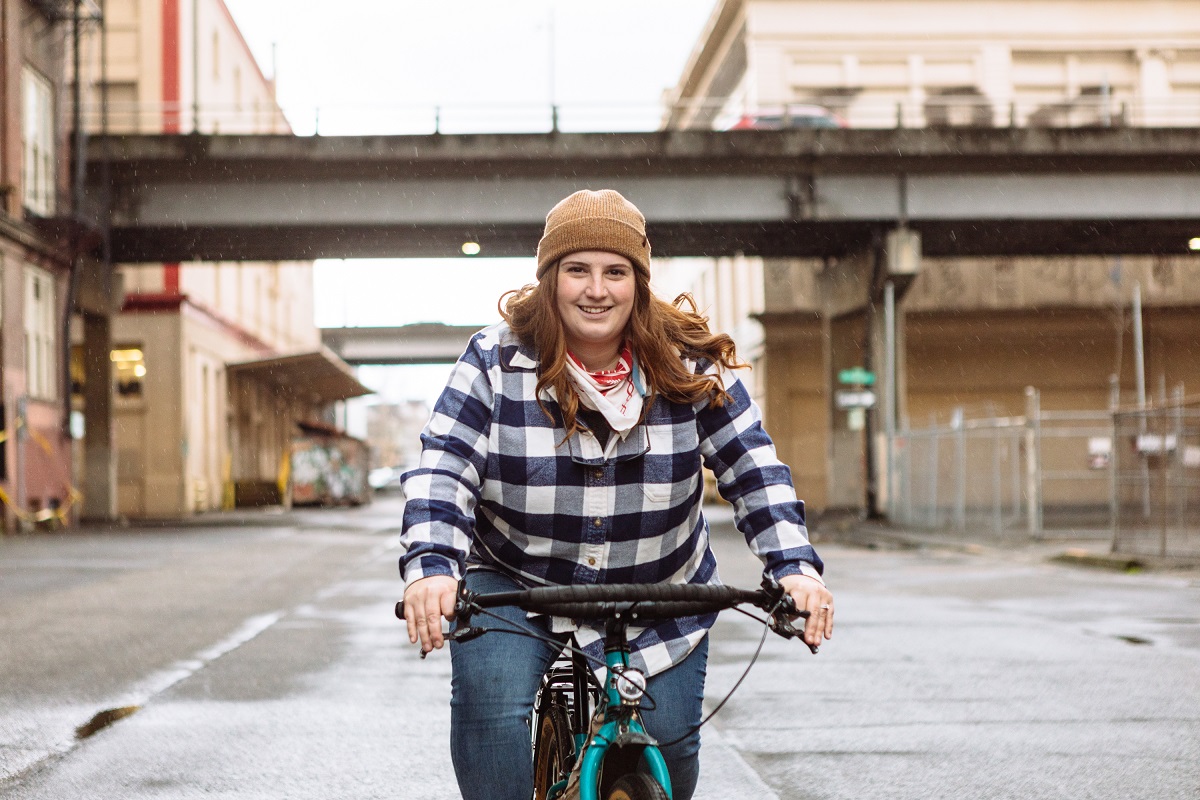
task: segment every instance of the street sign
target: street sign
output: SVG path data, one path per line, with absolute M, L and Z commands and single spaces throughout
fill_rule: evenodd
M 844 384 L 853 384 L 869 386 L 875 383 L 875 374 L 859 366 L 852 368 L 838 371 L 838 382 Z
M 874 392 L 868 390 L 854 391 L 840 390 L 835 392 L 835 404 L 838 409 L 857 409 L 874 407 L 877 398 Z

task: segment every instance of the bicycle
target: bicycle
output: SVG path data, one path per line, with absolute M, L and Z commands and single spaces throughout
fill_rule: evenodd
M 605 621 L 605 679 L 598 683 L 586 656 L 572 641 L 566 645 L 531 629 L 522 633 L 562 649 L 564 654 L 545 675 L 535 703 L 535 720 L 531 731 L 534 747 L 535 800 L 560 800 L 576 796 L 582 800 L 671 800 L 671 781 L 658 743 L 642 726 L 639 709 L 646 694 L 646 676 L 629 665 L 628 626 L 651 621 L 706 614 L 750 604 L 767 613 L 766 627 L 785 638 L 799 637 L 803 632 L 792 625 L 792 619 L 809 617 L 806 611 L 796 611 L 790 597 L 769 577 L 757 591 L 724 586 L 679 584 L 627 584 L 542 587 L 527 590 L 479 594 L 460 585 L 455 611 L 457 623 L 446 639 L 461 642 L 490 632 L 471 624 L 474 614 L 488 614 L 487 609 L 512 605 L 529 612 L 569 618 Z M 704 725 L 727 702 L 729 695 L 699 725 Z M 404 620 L 403 601 L 396 603 L 396 616 Z

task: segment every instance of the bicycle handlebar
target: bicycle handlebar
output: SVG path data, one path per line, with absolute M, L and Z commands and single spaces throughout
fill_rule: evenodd
M 721 585 L 695 584 L 599 584 L 541 587 L 525 590 L 482 594 L 461 590 L 456 603 L 456 614 L 469 613 L 472 608 L 491 608 L 511 605 L 530 612 L 579 619 L 610 619 L 624 616 L 631 620 L 660 620 L 717 612 L 742 604 L 753 605 L 771 614 L 769 622 L 772 630 L 788 639 L 802 633 L 791 625 L 792 618 L 809 618 L 809 612 L 795 609 L 790 597 L 771 578 L 765 578 L 761 589 L 747 590 Z M 404 604 L 402 600 L 396 603 L 396 616 L 404 620 Z
M 779 601 L 781 594 L 770 594 L 764 589 L 752 591 L 719 585 L 691 584 L 602 584 L 541 587 L 527 590 L 483 595 L 472 595 L 469 599 L 481 608 L 514 605 L 527 611 L 571 618 L 607 618 L 624 615 L 638 619 L 665 619 L 716 612 L 744 603 L 769 611 Z

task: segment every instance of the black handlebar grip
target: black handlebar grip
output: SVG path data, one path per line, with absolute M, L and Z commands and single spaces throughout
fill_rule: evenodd
M 700 601 L 733 603 L 740 602 L 752 602 L 756 593 L 721 585 L 697 584 L 592 584 L 542 587 L 529 590 L 527 596 L 531 601 L 544 603 L 614 601 L 619 602 L 658 601 Z

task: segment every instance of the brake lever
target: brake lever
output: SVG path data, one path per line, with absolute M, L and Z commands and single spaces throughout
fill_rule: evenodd
M 487 629 L 471 626 L 470 621 L 474 608 L 473 602 L 476 594 L 467 589 L 464 582 L 460 582 L 455 604 L 455 618 L 459 623 L 454 629 L 445 633 L 443 638 L 447 641 L 468 641 L 485 633 Z M 400 621 L 405 621 L 404 600 L 395 603 L 395 615 Z M 430 654 L 422 649 L 418 657 L 423 660 Z
M 769 613 L 768 625 L 772 631 L 784 638 L 803 638 L 803 629 L 796 628 L 792 623 L 793 619 L 808 619 L 811 615 L 807 610 L 798 610 L 791 596 L 784 592 L 783 588 L 773 577 L 765 575 L 761 585 L 763 590 L 775 600 L 775 609 Z M 818 653 L 820 647 L 804 642 L 814 655 Z
M 443 637 L 448 641 L 454 641 L 459 642 L 468 641 L 486 633 L 489 629 L 470 626 L 468 627 L 457 627 L 453 630 L 446 633 Z
M 768 620 L 768 624 L 771 630 L 784 638 L 802 638 L 803 634 L 803 629 L 797 629 L 787 617 L 784 613 L 777 612 L 770 615 Z M 818 653 L 819 647 L 805 642 L 805 644 L 814 655 Z M 805 619 L 809 616 L 808 612 L 800 612 L 798 616 Z

